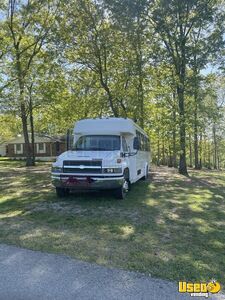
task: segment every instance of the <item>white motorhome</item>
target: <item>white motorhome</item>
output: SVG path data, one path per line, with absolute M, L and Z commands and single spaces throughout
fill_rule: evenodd
M 52 182 L 56 189 L 56 193 L 60 198 L 69 194 L 70 190 L 77 189 L 83 189 L 87 190 L 92 189 L 96 190 L 103 189 L 110 189 L 114 190 L 116 198 L 123 199 L 130 188 L 130 185 L 142 178 L 146 179 L 148 176 L 150 156 L 150 148 L 148 136 L 141 128 L 130 119 L 126 118 L 98 118 L 96 119 L 87 119 L 81 120 L 75 123 L 73 135 L 72 145 L 69 150 L 61 154 L 53 164 L 52 169 Z

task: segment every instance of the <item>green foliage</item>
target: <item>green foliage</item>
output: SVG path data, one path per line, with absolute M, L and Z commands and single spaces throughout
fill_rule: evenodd
M 14 116 L 11 114 L 6 114 L 6 113 L 0 115 L 0 125 L 1 123 L 0 130 L 0 143 L 8 140 L 12 138 L 16 135 L 21 132 L 21 126 L 19 118 Z
M 224 12 L 222 0 L 205 1 L 184 0 L 134 1 L 129 0 L 115 1 L 105 0 L 101 1 L 83 0 L 58 1 L 54 0 L 44 1 L 26 1 L 10 0 L 11 8 L 5 0 L 0 6 L 1 15 L 0 24 L 0 110 L 8 121 L 10 130 L 3 126 L 1 136 L 7 137 L 15 133 L 15 127 L 20 131 L 22 126 L 17 126 L 17 118 L 22 118 L 23 130 L 30 131 L 32 127 L 31 121 L 32 117 L 35 131 L 48 134 L 62 134 L 79 119 L 92 117 L 119 116 L 134 118 L 148 132 L 151 138 L 153 161 L 159 164 L 166 164 L 177 167 L 179 156 L 193 162 L 193 149 L 197 139 L 197 151 L 204 167 L 223 167 L 224 143 L 223 119 L 224 115 L 224 104 L 221 98 L 225 91 L 223 74 L 205 75 L 201 71 L 209 64 L 221 63 L 224 54 L 223 50 Z

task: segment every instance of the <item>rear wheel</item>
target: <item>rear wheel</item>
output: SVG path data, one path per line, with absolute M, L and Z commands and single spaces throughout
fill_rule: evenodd
M 59 198 L 61 198 L 65 197 L 69 195 L 69 189 L 58 187 L 56 187 L 56 193 Z
M 140 179 L 144 180 L 147 180 L 149 175 L 149 171 L 148 166 L 146 166 L 145 173 L 145 175 Z

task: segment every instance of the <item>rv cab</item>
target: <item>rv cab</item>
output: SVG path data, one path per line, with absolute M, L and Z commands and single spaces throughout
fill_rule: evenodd
M 108 189 L 112 190 L 116 197 L 120 199 L 124 199 L 132 184 L 142 178 L 146 179 L 148 175 L 150 156 L 150 148 L 148 136 L 141 128 L 130 119 L 120 118 L 100 118 L 98 119 L 86 119 L 76 122 L 73 131 L 73 137 L 68 150 L 60 155 L 52 166 L 52 183 L 56 188 L 56 192 L 59 197 L 67 196 L 70 191 L 75 189 L 82 190 L 103 190 Z

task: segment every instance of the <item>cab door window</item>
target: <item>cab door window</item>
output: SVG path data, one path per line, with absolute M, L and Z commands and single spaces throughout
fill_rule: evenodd
M 123 152 L 128 152 L 128 148 L 127 143 L 124 137 L 122 137 L 122 148 Z

